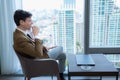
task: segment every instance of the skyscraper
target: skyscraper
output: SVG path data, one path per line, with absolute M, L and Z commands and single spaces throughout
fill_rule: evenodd
M 115 8 L 117 7 L 114 2 L 114 0 L 93 0 L 91 1 L 92 3 L 90 10 L 91 11 L 90 14 L 90 20 L 91 18 L 90 23 L 90 47 L 120 47 L 120 12 L 117 11 L 120 11 L 120 8 Z
M 59 45 L 62 45 L 64 47 L 65 51 L 66 52 L 71 53 L 75 53 L 76 51 L 76 38 L 75 34 L 76 36 L 75 32 L 76 28 L 75 19 L 75 12 L 76 4 L 76 0 L 64 0 L 64 4 L 63 4 L 61 9 L 59 13 Z
M 62 6 L 66 9 L 75 9 L 76 7 L 76 0 L 64 0 L 64 6 Z

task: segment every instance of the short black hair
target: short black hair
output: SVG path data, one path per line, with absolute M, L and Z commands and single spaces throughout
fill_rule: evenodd
M 20 20 L 21 20 L 25 21 L 27 17 L 28 18 L 32 16 L 32 14 L 31 13 L 23 10 L 21 10 L 19 9 L 15 11 L 14 16 L 14 21 L 17 26 L 21 25 L 20 24 Z

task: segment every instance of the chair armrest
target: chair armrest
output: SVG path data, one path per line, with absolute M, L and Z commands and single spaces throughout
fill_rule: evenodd
M 56 60 L 49 58 L 45 58 L 47 59 L 34 59 L 34 61 L 56 61 Z
M 41 75 L 44 74 L 45 75 L 46 73 L 49 73 L 50 75 L 54 73 L 56 74 L 56 72 L 59 73 L 59 67 L 58 67 L 58 64 L 56 60 L 53 59 L 34 59 L 28 62 L 28 63 L 26 63 L 26 65 L 24 67 L 26 67 L 27 71 L 24 71 L 27 72 L 28 76 L 31 74 L 31 72 L 34 73 L 36 76 L 38 73 L 41 74 Z M 41 74 L 41 73 L 43 73 Z

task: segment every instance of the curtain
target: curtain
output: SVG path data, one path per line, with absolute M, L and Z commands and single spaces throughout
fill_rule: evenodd
M 20 0 L 0 0 L 0 59 L 1 63 L 0 61 L 1 74 L 12 74 L 16 72 L 16 71 L 20 69 L 20 66 L 17 56 L 16 56 L 12 46 L 13 44 L 13 31 L 14 31 L 16 26 L 13 19 L 13 15 L 15 10 L 18 9 L 22 8 L 21 3 L 22 5 L 22 1 Z

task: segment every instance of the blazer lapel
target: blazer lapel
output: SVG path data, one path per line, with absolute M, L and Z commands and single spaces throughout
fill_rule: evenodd
M 34 46 L 35 44 L 32 38 L 29 37 L 22 32 L 16 29 L 16 32 L 21 35 L 25 36 Z

